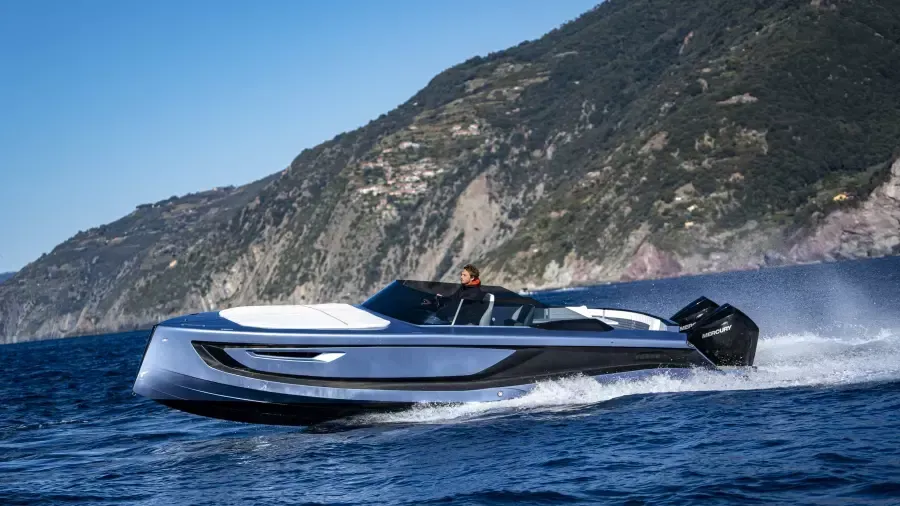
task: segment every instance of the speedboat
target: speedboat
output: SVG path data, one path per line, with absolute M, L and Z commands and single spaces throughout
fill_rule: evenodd
M 234 421 L 286 425 L 310 425 L 370 412 L 406 409 L 418 403 L 441 404 L 502 401 L 526 395 L 540 382 L 582 374 L 603 382 L 653 374 L 684 374 L 697 369 L 722 370 L 753 365 L 759 330 L 749 317 L 729 304 L 720 305 L 702 296 L 668 319 L 638 311 L 580 306 L 553 306 L 498 286 L 483 286 L 477 299 L 453 299 L 459 284 L 397 279 L 359 305 L 336 303 L 299 305 L 243 306 L 176 317 L 153 326 L 132 391 L 175 409 L 198 415 Z

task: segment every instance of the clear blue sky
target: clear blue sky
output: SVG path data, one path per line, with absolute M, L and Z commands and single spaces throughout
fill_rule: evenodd
M 83 0 L 25 1 L 0 1 L 0 270 L 17 270 L 77 232 L 118 219 L 139 204 L 218 186 L 243 184 L 283 169 L 303 149 L 360 126 L 404 102 L 440 71 L 470 58 L 536 38 L 593 7 L 600 0 L 378 0 L 292 1 L 160 0 L 148 2 Z

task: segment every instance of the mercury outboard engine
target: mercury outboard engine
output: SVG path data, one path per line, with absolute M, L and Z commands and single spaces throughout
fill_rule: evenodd
M 687 333 L 687 340 L 717 366 L 752 366 L 755 356 L 759 332 L 757 325 L 745 314 L 729 304 L 720 306 L 705 297 L 700 297 L 672 316 L 671 320 L 678 324 L 681 332 Z
M 692 302 L 676 313 L 670 319 L 679 325 L 679 331 L 686 332 L 696 325 L 696 323 L 703 319 L 720 306 L 706 297 L 701 297 Z

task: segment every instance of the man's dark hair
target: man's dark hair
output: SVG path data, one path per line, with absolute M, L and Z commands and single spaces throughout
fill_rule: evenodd
M 467 271 L 468 271 L 471 276 L 475 279 L 479 279 L 480 274 L 479 270 L 475 266 L 471 264 L 468 264 L 462 268 Z

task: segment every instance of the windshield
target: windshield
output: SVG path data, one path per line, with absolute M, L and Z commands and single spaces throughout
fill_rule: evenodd
M 462 300 L 455 296 L 462 285 L 455 283 L 429 282 L 409 280 L 396 280 L 364 302 L 361 306 L 391 318 L 417 325 L 458 325 L 513 326 L 529 325 L 536 316 L 539 322 L 551 319 L 545 311 L 539 310 L 547 307 L 538 301 L 515 293 L 501 287 L 489 286 L 482 286 L 482 290 L 475 295 L 464 295 Z
M 429 318 L 437 312 L 438 308 L 435 303 L 436 293 L 410 287 L 395 281 L 371 297 L 362 304 L 363 307 L 392 318 L 417 325 L 450 325 L 449 321 L 440 322 Z M 453 292 L 445 294 L 449 295 Z

